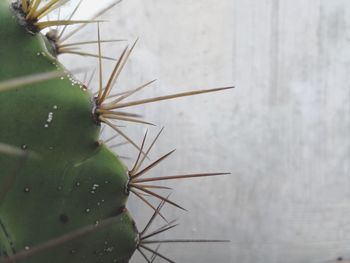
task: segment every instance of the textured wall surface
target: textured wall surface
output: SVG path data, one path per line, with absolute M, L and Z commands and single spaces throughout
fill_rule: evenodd
M 163 245 L 160 250 L 177 262 L 290 263 L 319 263 L 335 261 L 338 257 L 350 259 L 350 139 L 350 92 L 349 83 L 350 61 L 350 0 L 126 0 L 104 17 L 111 22 L 101 25 L 104 38 L 120 37 L 132 40 L 140 37 L 139 43 L 117 86 L 122 90 L 155 78 L 159 79 L 154 87 L 135 97 L 142 97 L 199 88 L 209 88 L 234 84 L 237 88 L 232 91 L 140 107 L 136 109 L 158 125 L 165 126 L 165 132 L 151 158 L 156 158 L 176 147 L 178 153 L 154 170 L 151 175 L 168 175 L 182 172 L 231 171 L 232 175 L 226 177 L 179 182 L 172 197 L 191 212 L 185 213 L 172 208 L 165 209 L 169 218 L 179 218 L 182 225 L 165 236 L 179 238 L 216 238 L 231 239 L 231 244 L 213 245 Z M 145 222 L 151 212 L 139 201 L 133 198 L 129 206 L 140 222 Z M 104 54 L 118 56 L 124 44 L 104 45 Z M 128 128 L 133 138 L 140 141 L 144 129 L 136 125 Z M 96 28 L 91 25 L 79 38 L 96 39 Z M 96 11 L 96 1 L 87 1 L 84 6 L 88 12 Z M 135 158 L 136 152 L 126 147 L 129 156 Z M 106 76 L 112 64 L 105 62 Z M 151 128 L 151 134 L 155 134 L 159 128 Z M 95 60 L 91 59 L 91 65 L 97 65 Z M 136 255 L 135 262 L 142 262 Z

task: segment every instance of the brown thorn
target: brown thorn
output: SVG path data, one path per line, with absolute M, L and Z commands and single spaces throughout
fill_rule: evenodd
M 121 142 L 123 143 L 119 143 L 109 146 L 110 149 L 111 147 L 111 149 L 123 146 L 129 144 L 129 142 Z
M 100 131 L 99 136 L 102 136 L 103 132 L 104 133 L 106 126 L 105 126 L 101 128 Z
M 123 132 L 109 121 L 101 116 L 99 118 L 101 122 L 105 123 L 106 124 L 114 130 L 123 137 L 129 142 L 133 145 L 136 149 L 141 150 L 138 145 Z
M 106 101 L 111 99 L 114 98 L 122 96 L 128 94 L 137 90 L 138 90 L 138 88 L 136 89 L 130 90 L 117 93 L 109 95 L 107 99 L 106 97 Z
M 57 52 L 57 54 L 62 54 L 66 53 L 70 51 L 78 51 L 82 50 L 78 47 L 74 47 L 66 48 L 58 47 Z
M 132 118 L 126 117 L 121 116 L 117 114 L 103 114 L 100 116 L 102 116 L 107 119 L 111 119 L 116 120 L 130 122 L 142 124 L 154 126 L 156 126 L 155 124 L 148 122 Z
M 98 21 L 80 20 L 51 20 L 53 21 L 37 22 L 33 24 L 41 30 L 47 28 L 47 27 L 56 26 L 72 25 L 79 24 L 86 24 L 91 23 L 106 22 L 104 21 Z
M 73 54 L 77 55 L 90 57 L 99 58 L 99 55 L 89 53 L 85 52 L 81 52 L 70 50 L 66 50 L 63 52 L 60 53 L 63 54 Z M 115 59 L 111 57 L 103 56 L 101 56 L 102 59 L 111 60 L 111 61 L 115 61 Z
M 170 190 L 174 190 L 171 188 L 162 186 L 152 185 L 143 185 L 145 184 L 140 185 L 132 183 L 130 183 L 130 184 L 131 187 L 136 186 L 142 187 L 144 188 L 155 189 Z
M 35 20 L 35 16 L 34 18 L 33 16 L 37 10 L 41 2 L 41 0 L 33 0 L 32 3 L 34 3 L 30 6 L 30 10 L 26 17 L 26 20 L 31 20 L 33 17 Z
M 73 17 L 75 13 L 76 13 L 83 1 L 84 0 L 80 0 L 79 2 L 69 17 L 68 20 L 71 20 Z M 62 37 L 64 33 L 67 28 L 67 25 L 65 25 L 60 33 L 58 37 L 58 39 L 59 41 Z
M 59 9 L 63 6 L 69 1 L 71 0 L 60 0 L 60 2 L 48 10 L 44 13 L 42 15 L 38 16 L 38 20 L 44 17 L 45 16 L 47 16 L 54 11 L 54 10 Z
M 139 164 L 137 166 L 135 169 L 135 173 L 139 170 L 145 160 L 145 159 L 149 154 L 154 145 L 157 141 L 162 132 L 163 132 L 164 128 L 164 126 L 159 132 L 155 138 L 152 142 L 148 149 L 147 149 L 146 153 Z
M 174 239 L 175 240 L 146 240 L 141 243 L 147 244 L 151 244 L 168 243 L 229 243 L 232 241 L 228 240 L 203 240 L 179 239 L 178 240 Z
M 154 212 L 152 216 L 142 231 L 141 230 L 140 236 L 142 237 L 152 224 L 157 216 L 161 210 L 165 203 L 166 202 L 162 200 L 155 211 Z M 168 198 L 170 197 L 170 193 L 167 197 Z
M 87 79 L 88 71 L 85 71 L 84 74 L 83 79 L 83 83 L 86 84 Z
M 103 106 L 102 108 L 107 107 L 114 105 L 116 105 L 121 101 L 129 97 L 139 91 L 147 87 L 155 82 L 157 80 L 153 80 L 135 89 L 128 92 L 124 95 L 117 99 Z
M 151 263 L 151 262 L 147 257 L 145 253 L 141 250 L 142 249 L 138 247 L 137 249 L 138 251 L 146 261 L 146 262 Z
M 98 103 L 102 95 L 103 83 L 103 78 L 102 61 L 102 56 L 100 38 L 100 27 L 98 22 L 97 26 L 98 30 L 98 50 L 99 68 L 99 89 L 97 98 L 96 100 L 98 105 Z
M 177 263 L 168 258 L 156 251 L 150 248 L 149 248 L 146 246 L 140 244 L 139 246 L 144 249 L 149 251 L 150 252 L 155 254 L 159 257 L 165 260 L 169 263 Z
M 177 150 L 175 149 L 173 150 L 161 157 L 139 172 L 133 175 L 132 176 L 132 182 L 134 182 L 133 180 L 141 176 L 156 166 L 167 158 L 171 155 Z
M 83 45 L 96 44 L 99 42 L 97 41 L 85 41 L 83 42 L 78 42 L 66 44 L 60 45 L 61 48 L 70 47 L 78 46 Z M 100 43 L 110 43 L 126 41 L 127 40 L 101 40 Z
M 59 2 L 61 0 L 52 0 L 50 1 L 44 6 L 40 9 L 35 12 L 35 14 L 33 14 L 33 17 L 38 18 L 53 6 Z
M 151 263 L 153 263 L 157 257 L 157 256 L 154 252 L 153 254 L 150 260 L 151 260 Z M 161 245 L 158 245 L 155 251 L 158 253 L 159 249 L 160 249 Z
M 121 72 L 128 61 L 130 56 L 134 49 L 138 41 L 138 38 L 137 38 L 134 43 L 131 47 L 129 51 L 127 53 L 124 60 L 123 60 L 122 64 L 117 73 L 115 76 L 114 80 L 111 86 L 111 88 L 108 93 L 107 96 L 107 97 L 109 96 L 112 89 L 112 87 L 114 87 L 116 83 Z
M 32 7 L 35 1 L 36 0 L 29 0 L 29 5 L 28 9 L 29 11 Z
M 94 76 L 96 72 L 96 68 L 95 68 L 92 73 L 89 80 L 88 81 L 86 85 L 88 86 L 86 87 L 90 87 L 91 84 Z
M 142 242 L 141 240 L 141 243 L 143 243 L 142 241 L 147 239 L 151 237 L 155 236 L 167 231 L 172 229 L 178 226 L 178 224 L 174 225 L 172 225 L 164 227 L 147 235 L 141 238 Z
M 57 20 L 60 20 L 61 14 L 61 8 L 59 8 L 58 11 Z M 58 33 L 59 26 L 56 26 L 56 30 Z
M 102 142 L 104 142 L 106 144 L 110 142 L 119 136 L 119 134 L 114 134 L 116 135 L 112 136 L 106 140 Z
M 161 211 L 158 211 L 157 210 L 152 204 L 143 197 L 140 193 L 133 189 L 128 189 L 133 193 L 139 198 L 148 206 L 151 208 L 152 208 L 152 210 L 156 211 L 158 212 L 157 213 L 161 218 L 167 222 L 169 221 L 159 212 Z
M 192 174 L 182 175 L 168 176 L 151 178 L 147 178 L 137 179 L 133 180 L 133 183 L 142 183 L 149 182 L 162 181 L 169 180 L 186 179 L 193 178 L 208 177 L 217 176 L 228 175 L 232 173 L 203 173 L 201 174 Z
M 124 49 L 117 62 L 111 74 L 107 84 L 105 88 L 103 93 L 99 99 L 97 103 L 98 105 L 102 105 L 102 104 L 108 95 L 110 91 L 112 88 L 112 83 L 116 75 L 119 68 L 123 61 L 124 57 L 127 52 L 128 48 L 128 44 Z
M 137 158 L 133 167 L 129 172 L 129 176 L 133 174 L 137 166 L 141 156 L 144 146 L 144 145 L 147 137 L 148 131 L 147 129 L 143 138 L 139 153 L 138 154 Z
M 28 0 L 22 0 L 22 9 L 23 13 L 27 13 L 28 8 L 27 1 Z
M 154 197 L 155 197 L 168 203 L 184 211 L 188 211 L 187 210 L 174 202 L 171 201 L 162 196 L 157 194 L 158 193 L 153 192 L 138 185 L 134 185 L 133 188 L 135 188 L 144 192 L 153 196 Z M 130 189 L 132 189 L 131 187 Z
M 128 45 L 127 47 L 121 56 L 113 72 L 109 81 L 103 97 L 103 99 L 101 103 L 109 96 L 111 91 L 117 80 L 120 74 L 128 60 L 128 59 L 134 48 L 135 47 L 138 40 L 136 40 L 130 49 L 129 51 L 128 49 Z
M 174 225 L 177 221 L 178 220 L 173 220 L 171 221 L 167 224 L 161 227 L 160 227 L 155 231 L 160 231 L 168 227 L 169 226 Z
M 126 91 L 122 92 L 116 93 L 112 95 L 110 95 L 107 99 L 106 97 L 106 101 L 112 98 L 118 97 L 126 94 L 130 92 L 131 91 Z
M 94 20 L 99 17 L 105 13 L 113 7 L 123 1 L 121 0 L 117 0 L 119 1 L 116 1 L 105 8 L 103 9 L 91 18 L 90 20 Z M 61 38 L 61 42 L 63 42 L 67 40 L 78 32 L 86 26 L 88 24 L 83 24 L 68 34 L 62 39 Z
M 103 114 L 114 114 L 122 116 L 132 117 L 137 118 L 142 118 L 143 116 L 138 114 L 126 112 L 118 111 L 106 111 L 101 109 L 97 109 L 97 112 Z
M 138 192 L 138 194 L 142 195 L 144 197 L 153 197 L 150 195 L 146 194 L 142 192 Z
M 134 106 L 150 103 L 167 100 L 183 97 L 191 96 L 208 93 L 221 91 L 235 88 L 233 87 L 225 87 L 223 88 L 218 88 L 205 90 L 193 91 L 181 93 L 170 95 L 162 96 L 154 98 L 146 99 L 130 102 L 128 102 L 113 106 L 109 107 L 105 107 L 105 109 L 109 109 L 109 110 Z

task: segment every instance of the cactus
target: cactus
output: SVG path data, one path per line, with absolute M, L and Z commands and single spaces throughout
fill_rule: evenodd
M 140 146 L 135 142 L 116 125 L 115 121 L 133 122 L 147 124 L 136 114 L 122 111 L 125 107 L 222 90 L 232 87 L 188 92 L 128 102 L 124 100 L 153 82 L 148 83 L 117 97 L 111 96 L 113 87 L 135 46 L 136 42 L 130 48 L 126 47 L 117 62 L 105 86 L 102 80 L 102 59 L 112 59 L 101 55 L 101 42 L 97 16 L 90 20 L 71 20 L 81 1 L 68 20 L 44 21 L 43 17 L 63 5 L 66 1 L 18 0 L 10 4 L 5 0 L 0 0 L 0 58 L 3 65 L 0 71 L 0 106 L 0 121 L 2 128 L 0 134 L 0 152 L 8 154 L 0 157 L 0 253 L 1 262 L 105 262 L 128 262 L 137 249 L 147 262 L 153 262 L 157 256 L 168 262 L 172 261 L 147 245 L 155 243 L 151 238 L 175 226 L 172 221 L 162 228 L 150 234 L 147 230 L 158 215 L 165 219 L 161 212 L 162 207 L 167 204 L 184 209 L 166 197 L 155 192 L 166 187 L 148 184 L 160 181 L 222 175 L 227 173 L 207 173 L 162 177 L 145 177 L 146 173 L 173 153 L 168 153 L 149 165 L 143 168 L 146 159 L 160 134 L 155 138 L 149 147 L 145 150 L 146 134 Z M 57 60 L 57 56 L 63 53 L 72 53 L 88 56 L 96 56 L 99 61 L 100 85 L 96 95 L 92 94 L 86 86 L 74 78 Z M 90 42 L 98 44 L 99 54 L 91 54 L 70 49 L 64 42 L 71 34 L 64 35 L 67 26 L 75 24 L 85 25 L 89 23 L 98 23 L 98 40 Z M 132 168 L 128 169 L 118 156 L 99 140 L 101 125 L 108 125 L 138 149 L 139 153 Z M 132 217 L 126 208 L 129 193 L 133 193 L 155 211 L 145 229 L 139 231 Z M 142 195 L 147 194 L 159 199 L 160 203 L 157 208 Z M 51 30 L 45 35 L 40 31 L 51 26 L 63 26 L 62 31 Z M 147 257 L 146 251 L 154 253 L 151 259 Z M 26 158 L 30 155 L 36 158 Z

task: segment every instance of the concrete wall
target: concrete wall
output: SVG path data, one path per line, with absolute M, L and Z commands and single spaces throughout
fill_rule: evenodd
M 165 126 L 165 132 L 152 155 L 153 160 L 175 147 L 178 153 L 155 169 L 150 176 L 205 171 L 229 171 L 233 174 L 227 177 L 177 182 L 172 198 L 185 206 L 191 212 L 185 213 L 170 207 L 164 212 L 170 219 L 179 217 L 181 226 L 167 234 L 165 238 L 216 238 L 231 239 L 231 244 L 163 245 L 160 250 L 177 262 L 290 263 L 321 263 L 343 258 L 350 258 L 350 141 L 348 137 L 350 126 L 350 92 L 349 83 L 350 61 L 350 0 L 129 0 L 125 1 L 104 17 L 111 22 L 101 26 L 104 38 L 120 37 L 132 40 L 140 37 L 139 43 L 118 85 L 121 91 L 157 77 L 157 85 L 135 97 L 154 96 L 191 89 L 216 87 L 234 84 L 237 88 L 231 91 L 151 105 L 135 109 L 160 126 Z M 146 222 L 150 212 L 141 202 L 133 198 L 129 205 L 139 222 Z M 124 44 L 104 45 L 104 53 L 117 57 Z M 144 128 L 131 124 L 128 129 L 132 137 L 140 142 Z M 96 39 L 96 27 L 90 26 L 78 38 Z M 87 1 L 84 8 L 88 13 L 98 9 L 96 1 Z M 136 152 L 127 146 L 122 150 L 135 159 Z M 106 61 L 106 78 L 112 65 Z M 150 133 L 155 135 L 159 128 L 151 128 Z M 90 59 L 90 65 L 96 65 L 96 60 Z M 143 262 L 137 255 L 134 262 Z M 70 56 L 63 61 L 73 61 Z

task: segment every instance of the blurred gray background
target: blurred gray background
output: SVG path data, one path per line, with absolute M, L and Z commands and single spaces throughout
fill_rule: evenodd
M 208 238 L 231 239 L 231 244 L 182 244 L 162 245 L 160 251 L 177 262 L 186 263 L 212 262 L 229 263 L 318 263 L 335 261 L 339 258 L 350 259 L 350 142 L 349 138 L 350 120 L 350 92 L 349 83 L 350 61 L 350 0 L 125 0 L 102 17 L 110 22 L 101 24 L 102 39 L 118 38 L 133 41 L 139 36 L 139 42 L 117 85 L 116 92 L 132 88 L 156 78 L 158 83 L 133 98 L 142 98 L 196 89 L 236 85 L 235 90 L 137 107 L 133 110 L 144 115 L 146 120 L 154 122 L 158 127 L 149 129 L 150 139 L 164 126 L 165 130 L 151 155 L 153 160 L 175 148 L 177 153 L 153 170 L 148 176 L 169 175 L 190 172 L 230 171 L 231 175 L 223 177 L 164 183 L 175 188 L 172 199 L 189 209 L 187 213 L 168 206 L 164 211 L 169 219 L 179 219 L 181 226 L 162 236 L 166 238 Z M 141 229 L 152 213 L 139 199 L 131 198 L 129 207 Z M 76 18 L 87 18 L 111 1 L 86 0 Z M 60 60 L 71 69 L 80 65 L 97 67 L 97 60 L 63 55 Z M 103 44 L 103 53 L 117 58 L 126 43 Z M 146 127 L 130 123 L 126 129 L 132 138 L 140 143 Z M 96 25 L 90 25 L 75 40 L 93 40 L 97 38 Z M 131 158 L 127 163 L 135 160 L 137 152 L 127 145 L 116 150 Z M 105 81 L 114 63 L 104 61 Z M 113 133 L 106 128 L 103 135 L 106 139 Z M 137 254 L 132 262 L 144 262 Z M 96 45 L 85 49 L 96 53 Z M 77 1 L 72 1 L 67 15 Z M 96 78 L 91 86 L 98 86 Z

